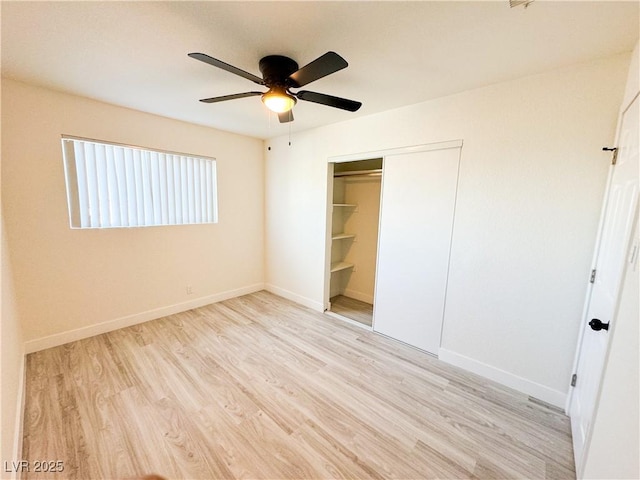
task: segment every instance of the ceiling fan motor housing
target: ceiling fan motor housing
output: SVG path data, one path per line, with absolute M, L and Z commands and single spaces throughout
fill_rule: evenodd
M 287 57 L 279 55 L 270 55 L 262 58 L 259 62 L 259 68 L 262 74 L 266 86 L 270 87 L 275 85 L 288 87 L 286 80 L 292 73 L 296 72 L 299 68 L 298 64 L 293 60 Z

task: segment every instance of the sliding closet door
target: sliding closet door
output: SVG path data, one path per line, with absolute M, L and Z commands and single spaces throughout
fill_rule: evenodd
M 454 148 L 449 148 L 390 156 L 385 156 L 380 225 L 380 230 L 374 318 L 374 330 L 437 355 L 440 343 L 456 192 L 460 149 L 459 145 Z

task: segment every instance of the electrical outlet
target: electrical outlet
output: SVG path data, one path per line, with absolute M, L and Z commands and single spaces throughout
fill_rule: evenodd
M 186 294 L 189 295 L 193 294 L 193 290 L 191 285 L 187 285 L 186 288 Z

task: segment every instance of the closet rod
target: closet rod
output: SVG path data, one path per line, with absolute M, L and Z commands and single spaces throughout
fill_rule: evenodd
M 370 170 L 348 171 L 342 172 L 338 172 L 334 173 L 334 177 L 351 176 L 380 176 L 382 173 L 382 169 L 374 169 Z

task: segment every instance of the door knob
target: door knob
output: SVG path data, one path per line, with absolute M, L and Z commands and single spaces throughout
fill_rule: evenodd
M 601 320 L 593 318 L 589 323 L 589 325 L 594 331 L 607 330 L 609 329 L 609 323 L 603 323 Z

